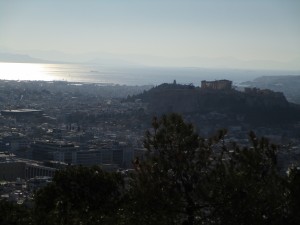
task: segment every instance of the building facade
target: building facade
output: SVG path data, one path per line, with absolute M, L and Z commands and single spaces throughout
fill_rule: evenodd
M 232 81 L 227 80 L 223 80 L 209 81 L 204 80 L 202 81 L 201 82 L 201 89 L 205 89 L 220 90 L 228 90 L 232 89 Z

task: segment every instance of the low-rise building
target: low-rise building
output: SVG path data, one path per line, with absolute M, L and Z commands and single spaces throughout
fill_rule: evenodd
M 0 155 L 0 180 L 4 180 L 11 181 L 15 180 L 18 178 L 27 180 L 28 179 L 38 176 L 47 176 L 52 177 L 56 171 L 57 169 L 45 166 L 36 161 L 18 158 L 14 157 L 16 156 L 11 154 L 1 152 Z

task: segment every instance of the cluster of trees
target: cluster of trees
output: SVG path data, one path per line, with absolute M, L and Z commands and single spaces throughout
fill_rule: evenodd
M 241 147 L 234 143 L 226 143 L 226 130 L 221 130 L 213 137 L 209 139 L 202 138 L 196 133 L 192 124 L 185 123 L 181 116 L 172 114 L 158 119 L 154 117 L 152 130 L 147 132 L 144 143 L 148 151 L 146 160 L 135 159 L 134 163 L 135 170 L 132 174 L 126 175 L 119 173 L 108 173 L 103 171 L 98 167 L 71 167 L 56 173 L 51 184 L 36 193 L 34 207 L 30 209 L 21 208 L 2 201 L 0 207 L 0 224 L 86 225 L 101 224 L 150 224 L 180 224 L 185 225 L 208 224 L 246 224 L 300 224 L 300 174 L 296 168 L 291 168 L 289 175 L 280 175 L 277 169 L 277 146 L 270 144 L 266 138 L 257 138 L 254 133 L 250 133 L 251 146 Z

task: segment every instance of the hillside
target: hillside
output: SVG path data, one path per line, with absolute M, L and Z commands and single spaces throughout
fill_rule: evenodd
M 255 79 L 252 81 L 243 82 L 242 84 L 251 87 L 255 87 L 263 89 L 270 89 L 274 91 L 283 92 L 289 101 L 299 104 L 300 104 L 300 75 L 296 76 L 288 75 L 284 75 L 286 76 L 265 76 L 259 77 Z
M 227 90 L 219 90 L 205 89 L 188 85 L 167 84 L 163 84 L 135 96 L 129 97 L 126 101 L 134 101 L 139 99 L 143 102 L 148 104 L 148 111 L 152 114 L 161 114 L 173 112 L 181 113 L 187 115 L 196 115 L 201 116 L 213 113 L 221 114 L 225 116 L 224 118 L 232 118 L 229 120 L 239 120 L 246 123 L 261 125 L 275 125 L 298 121 L 300 113 L 300 106 L 295 104 L 289 103 L 281 92 L 276 92 L 269 90 L 264 90 L 247 88 L 244 92 L 241 92 L 233 89 Z

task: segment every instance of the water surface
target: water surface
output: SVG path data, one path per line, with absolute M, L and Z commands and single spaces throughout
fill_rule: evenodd
M 200 85 L 202 80 L 208 80 L 227 79 L 231 80 L 236 84 L 244 81 L 248 81 L 260 76 L 271 75 L 294 75 L 299 74 L 299 72 L 293 71 L 277 71 L 247 70 L 225 69 L 214 69 L 196 68 L 154 67 L 132 66 L 114 66 L 90 64 L 49 64 L 27 63 L 0 63 L 0 79 L 5 80 L 42 80 L 46 81 L 61 80 L 72 82 L 106 83 L 110 84 L 131 85 L 149 85 L 147 84 L 157 85 L 163 83 L 171 83 L 174 79 L 178 83 Z

